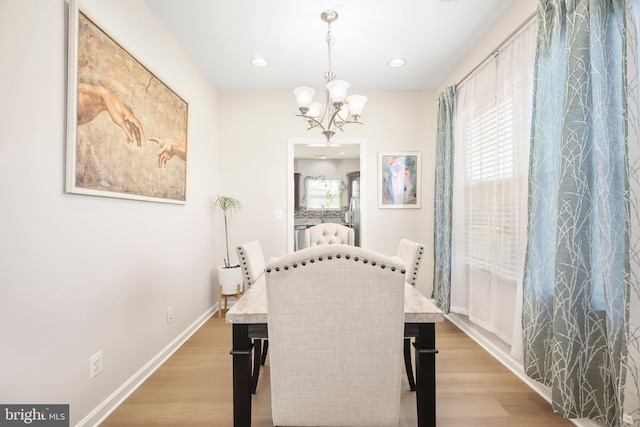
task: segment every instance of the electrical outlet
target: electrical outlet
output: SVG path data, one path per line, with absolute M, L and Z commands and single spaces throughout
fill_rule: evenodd
M 89 374 L 91 379 L 102 372 L 103 368 L 103 353 L 101 349 L 100 351 L 90 357 L 90 370 Z
M 173 320 L 173 311 L 172 307 L 168 307 L 167 310 L 167 324 L 170 324 Z

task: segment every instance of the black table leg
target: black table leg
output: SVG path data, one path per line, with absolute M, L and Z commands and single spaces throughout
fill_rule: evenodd
M 252 394 L 256 394 L 257 385 L 259 377 L 260 370 L 262 357 L 261 358 L 262 344 L 262 339 L 254 339 L 253 343 L 254 351 L 253 371 L 252 378 Z
M 417 410 L 418 426 L 423 427 L 436 427 L 436 382 L 435 357 L 438 351 L 435 346 L 435 324 L 431 323 L 419 324 L 419 332 L 414 343 L 416 358 L 416 390 Z
M 267 354 L 268 350 L 268 346 L 269 342 L 266 338 L 263 342 L 262 352 L 261 365 L 265 366 Z
M 251 427 L 251 399 L 252 373 L 251 364 L 252 344 L 249 338 L 248 329 L 248 325 L 244 324 L 233 324 L 233 348 L 231 352 L 233 359 L 233 401 L 234 423 L 234 427 Z
M 404 337 L 404 347 L 403 352 L 404 354 L 405 368 L 409 385 L 411 391 L 415 391 L 415 383 L 414 376 L 411 359 L 411 343 L 410 338 Z

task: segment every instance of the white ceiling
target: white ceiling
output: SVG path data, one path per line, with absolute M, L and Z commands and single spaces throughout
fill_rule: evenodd
M 352 159 L 359 159 L 360 155 L 360 145 L 345 145 L 339 146 L 332 143 L 332 147 L 295 145 L 295 153 L 294 157 L 297 159 L 312 159 L 316 160 L 333 159 L 341 160 Z
M 350 92 L 435 90 L 443 84 L 445 79 L 483 36 L 517 0 L 144 0 L 147 4 L 206 74 L 214 86 L 221 90 L 292 90 L 299 86 L 311 86 L 319 92 L 325 84 L 323 74 L 328 68 L 326 38 L 327 26 L 319 17 L 323 10 L 331 9 L 338 12 L 340 18 L 332 24 L 332 35 L 335 40 L 332 50 L 332 68 L 337 78 L 350 81 Z M 330 159 L 359 159 L 359 146 L 329 148 L 296 146 L 295 158 L 316 159 L 323 155 Z M 267 68 L 256 68 L 249 63 L 254 56 L 265 57 L 270 62 Z M 407 60 L 405 67 L 393 69 L 386 65 L 392 57 L 403 57 Z
M 339 78 L 351 82 L 350 93 L 377 91 L 434 90 L 443 84 L 446 77 L 484 35 L 517 0 L 144 0 L 207 75 L 215 87 L 221 90 L 291 90 L 298 86 L 311 86 L 318 90 L 324 86 L 323 74 L 328 68 L 327 51 L 325 39 L 327 25 L 319 18 L 322 10 L 335 9 L 341 17 L 332 24 L 333 46 L 333 70 Z M 407 60 L 405 67 L 393 69 L 386 65 L 390 58 L 402 56 Z M 256 68 L 249 63 L 253 56 L 263 56 L 270 62 L 267 68 Z

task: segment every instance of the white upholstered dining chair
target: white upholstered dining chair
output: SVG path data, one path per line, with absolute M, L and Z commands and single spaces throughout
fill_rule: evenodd
M 406 268 L 405 281 L 415 287 L 417 280 L 419 271 L 424 250 L 424 245 L 407 239 L 401 239 L 396 255 L 401 258 Z
M 407 239 L 401 239 L 396 255 L 401 258 L 405 266 L 406 271 L 405 276 L 405 281 L 415 287 L 417 280 L 419 271 L 424 251 L 424 245 Z M 404 350 L 405 368 L 409 385 L 411 390 L 415 392 L 415 382 L 411 358 L 411 339 L 405 336 L 404 343 Z
M 333 244 L 338 244 L 355 245 L 355 234 L 353 229 L 344 225 L 335 223 L 321 223 L 308 228 L 305 231 L 305 247 L 310 247 Z
M 245 291 L 257 280 L 261 277 L 264 272 L 265 266 L 265 260 L 261 246 L 258 240 L 254 240 L 250 242 L 242 244 L 236 247 L 236 250 L 239 262 L 242 269 L 244 290 Z
M 265 260 L 261 245 L 257 239 L 237 246 L 236 251 L 240 265 L 242 269 L 244 292 L 259 279 L 264 274 L 265 268 Z M 269 343 L 267 339 L 263 339 L 259 337 L 251 337 L 254 345 L 254 362 L 252 384 L 252 393 L 256 392 L 260 369 L 266 362 Z
M 273 424 L 277 426 L 399 426 L 400 400 L 402 373 L 402 348 L 404 325 L 404 266 L 398 257 L 390 257 L 358 247 L 338 244 L 306 248 L 268 262 L 265 271 L 270 352 L 271 395 Z

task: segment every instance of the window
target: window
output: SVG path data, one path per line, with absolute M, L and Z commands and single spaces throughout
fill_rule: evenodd
M 533 64 L 536 28 L 533 23 L 528 25 L 497 54 L 480 67 L 467 81 L 458 87 L 455 140 L 459 144 L 458 159 L 464 170 L 458 175 L 463 188 L 458 187 L 460 220 L 464 217 L 464 255 L 467 266 L 478 271 L 489 272 L 494 279 L 519 280 L 522 275 L 526 242 L 526 215 L 528 164 L 533 86 Z
M 522 233 L 516 227 L 525 226 L 521 194 L 526 194 L 527 178 L 528 138 L 518 138 L 517 111 L 531 111 L 527 106 L 532 96 L 524 92 L 524 82 L 520 82 L 513 90 L 508 90 L 509 96 L 503 96 L 484 105 L 468 117 L 464 127 L 466 144 L 465 225 L 465 251 L 469 265 L 489 270 L 505 278 L 517 279 L 521 273 L 522 261 L 519 256 L 520 237 Z M 528 132 L 529 124 L 526 120 L 518 125 Z
M 518 312 L 522 304 L 521 287 L 527 239 L 528 160 L 530 144 L 533 91 L 533 75 L 538 21 L 531 19 L 525 24 L 457 86 L 454 127 L 454 158 L 452 204 L 451 283 L 451 311 L 468 315 L 470 321 L 492 333 L 512 346 L 513 354 L 518 357 L 521 336 Z
M 341 205 L 343 190 L 343 184 L 341 180 L 337 178 L 329 178 L 323 176 L 305 177 L 306 205 L 307 210 L 337 210 L 341 209 Z

